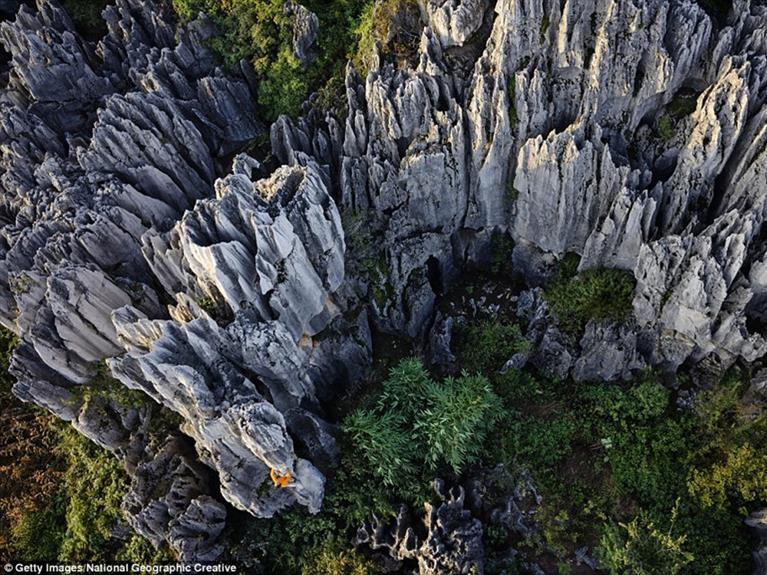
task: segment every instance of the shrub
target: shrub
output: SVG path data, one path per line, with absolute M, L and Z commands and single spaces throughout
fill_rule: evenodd
M 486 377 L 464 375 L 456 379 L 450 377 L 440 383 L 434 382 L 417 359 L 403 361 L 390 372 L 374 410 L 359 409 L 352 413 L 344 423 L 345 430 L 351 439 L 354 448 L 363 458 L 371 470 L 385 485 L 392 486 L 409 481 L 416 469 L 435 469 L 438 465 L 446 464 L 459 473 L 467 463 L 476 459 L 485 436 L 497 417 L 500 402 Z
M 726 452 L 724 461 L 703 469 L 693 469 L 688 484 L 690 495 L 698 500 L 704 507 L 715 506 L 723 508 L 731 498 L 737 505 L 743 507 L 744 511 L 757 505 L 763 505 L 767 498 L 767 476 L 764 471 L 767 467 L 767 453 L 754 447 L 749 443 L 731 449 Z
M 123 518 L 120 505 L 127 488 L 127 476 L 116 458 L 92 443 L 69 426 L 57 423 L 59 444 L 51 447 L 67 465 L 63 475 L 54 470 L 58 482 L 56 491 L 50 494 L 43 492 L 41 500 L 23 509 L 14 516 L 11 529 L 14 557 L 27 561 L 74 562 L 120 560 L 141 562 L 165 560 L 171 557 L 165 552 L 158 552 L 136 534 L 124 544 L 114 540 L 112 535 L 115 527 Z
M 414 447 L 410 437 L 404 427 L 405 421 L 400 414 L 393 412 L 380 413 L 375 411 L 357 410 L 350 415 L 345 422 L 344 427 L 354 443 L 360 455 L 375 475 L 387 486 L 395 485 L 406 477 L 412 476 L 416 469 Z
M 637 384 L 625 389 L 615 384 L 595 384 L 585 389 L 582 396 L 588 403 L 592 414 L 598 417 L 614 423 L 623 425 L 647 422 L 662 415 L 668 408 L 670 399 L 670 392 L 649 374 Z
M 693 555 L 684 549 L 686 535 L 674 537 L 671 530 L 664 532 L 660 531 L 646 515 L 641 513 L 628 523 L 610 524 L 606 527 L 598 550 L 601 566 L 613 575 L 652 575 L 661 574 L 675 575 L 695 559 Z
M 377 401 L 377 408 L 382 411 L 388 411 L 400 415 L 402 420 L 406 422 L 414 421 L 420 408 L 427 399 L 431 382 L 431 377 L 418 359 L 409 358 L 402 361 L 390 370 L 388 376 L 383 384 L 383 389 Z
M 107 559 L 107 545 L 111 538 L 114 527 L 122 518 L 120 507 L 121 500 L 127 490 L 127 477 L 124 470 L 116 458 L 89 441 L 67 425 L 62 431 L 60 448 L 64 453 L 68 461 L 68 467 L 64 477 L 64 488 L 67 494 L 66 519 L 67 528 L 62 541 L 59 559 L 63 561 L 95 561 Z
M 656 133 L 659 138 L 664 141 L 669 141 L 674 137 L 675 131 L 673 123 L 671 118 L 668 114 L 663 114 L 658 120 L 656 126 Z
M 619 322 L 626 320 L 631 315 L 635 281 L 631 272 L 614 269 L 591 269 L 570 278 L 563 274 L 546 290 L 545 297 L 553 316 L 564 331 L 576 337 L 582 335 L 586 325 L 590 320 Z
M 320 33 L 317 58 L 307 67 L 296 59 L 292 50 L 292 21 L 284 13 L 283 0 L 173 0 L 173 6 L 183 20 L 191 20 L 202 10 L 218 25 L 219 35 L 211 39 L 211 48 L 229 68 L 235 68 L 243 58 L 251 63 L 259 83 L 257 98 L 259 104 L 268 119 L 273 120 L 281 114 L 298 115 L 301 105 L 311 93 L 324 87 L 335 92 L 337 97 L 325 99 L 344 100 L 343 83 L 338 83 L 338 78 L 343 76 L 346 57 L 355 51 L 357 42 L 356 28 L 361 13 L 372 1 L 339 0 L 329 3 L 318 0 L 307 0 L 301 3 L 316 14 L 320 21 Z
M 117 561 L 141 564 L 154 564 L 162 562 L 169 562 L 175 560 L 167 549 L 163 549 L 157 550 L 145 539 L 137 534 L 133 534 L 115 554 L 115 560 Z
M 517 324 L 507 323 L 497 320 L 487 320 L 459 331 L 455 350 L 462 368 L 471 373 L 490 373 L 498 371 L 511 356 L 519 352 L 525 352 L 531 350 L 531 344 L 523 335 L 520 328 Z
M 302 575 L 373 575 L 380 572 L 372 563 L 353 549 L 347 549 L 339 548 L 330 544 L 325 544 L 322 548 L 317 551 L 314 559 L 302 569 Z
M 614 482 L 622 495 L 635 498 L 644 505 L 656 510 L 666 510 L 684 490 L 687 470 L 690 460 L 690 434 L 693 430 L 683 421 L 665 418 L 650 425 L 635 424 L 605 436 L 604 439 L 608 441 L 607 458 Z
M 12 354 L 17 342 L 16 336 L 5 329 L 0 329 L 0 420 L 5 431 L 0 438 L 0 547 L 0 557 L 11 558 L 26 561 L 56 561 L 60 544 L 66 525 L 64 516 L 66 501 L 60 487 L 64 463 L 55 451 L 58 435 L 49 425 L 50 417 L 37 407 L 20 402 L 11 392 L 14 379 L 8 371 Z
M 577 421 L 568 414 L 550 419 L 529 416 L 518 412 L 506 412 L 503 417 L 497 434 L 494 434 L 489 451 L 493 455 L 490 459 L 508 463 L 516 463 L 541 475 L 561 461 L 571 452 L 578 428 Z
M 64 490 L 59 490 L 47 501 L 45 506 L 40 508 L 29 508 L 18 515 L 11 528 L 11 537 L 13 549 L 13 557 L 19 560 L 31 562 L 57 562 L 59 557 L 59 550 L 66 531 L 66 521 L 65 517 L 66 503 L 66 498 Z
M 447 463 L 455 472 L 460 473 L 467 463 L 476 461 L 487 433 L 496 421 L 499 414 L 500 401 L 493 391 L 489 381 L 483 376 L 469 376 L 465 374 L 458 379 L 448 378 L 439 384 L 432 382 L 428 384 L 425 404 L 418 415 L 413 428 L 426 446 L 425 462 L 434 469 L 441 462 Z

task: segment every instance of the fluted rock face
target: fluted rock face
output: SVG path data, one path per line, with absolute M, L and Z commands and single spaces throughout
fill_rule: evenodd
M 351 69 L 347 77 L 349 110 L 343 142 L 343 157 L 337 182 L 346 208 L 364 213 L 382 228 L 388 299 L 375 304 L 378 324 L 414 336 L 431 321 L 436 293 L 453 283 L 456 266 L 480 257 L 492 231 L 509 232 L 515 241 L 514 264 L 534 285 L 545 279 L 557 260 L 571 251 L 582 256 L 580 268 L 616 267 L 632 271 L 638 281 L 632 322 L 626 327 L 592 326 L 578 345 L 558 344 L 563 372 L 583 379 L 628 377 L 643 366 L 658 366 L 671 371 L 687 361 L 729 366 L 738 356 L 750 361 L 767 352 L 762 335 L 749 331 L 748 320 L 764 318 L 763 241 L 757 236 L 763 220 L 763 162 L 765 47 L 762 31 L 767 15 L 764 8 L 747 1 L 736 2 L 727 23 L 716 23 L 693 1 L 563 2 L 522 0 L 425 2 L 423 28 L 412 66 L 377 62 L 363 80 Z M 313 153 L 311 143 L 334 133 L 305 124 L 272 132 L 274 143 L 294 146 L 281 157 Z M 680 100 L 693 101 L 691 112 L 679 112 Z
M 609 266 L 631 271 L 637 280 L 632 317 L 622 325 L 590 323 L 579 343 L 572 341 L 552 322 L 540 288 L 522 292 L 517 306 L 536 348 L 510 365 L 532 364 L 562 378 L 619 380 L 651 366 L 673 371 L 685 363 L 724 369 L 738 358 L 756 360 L 767 352 L 759 327 L 767 320 L 767 244 L 761 231 L 767 213 L 766 8 L 748 0 L 736 0 L 727 22 L 714 22 L 693 0 L 426 0 L 397 18 L 397 26 L 418 39 L 404 57 L 376 54 L 364 79 L 349 65 L 346 78 L 348 114 L 344 120 L 313 108 L 297 121 L 282 117 L 269 128 L 274 156 L 284 165 L 269 172 L 241 150 L 266 128 L 258 119 L 249 74 L 231 75 L 218 68 L 205 43 L 216 32 L 205 18 L 180 27 L 168 7 L 145 0 L 119 0 L 104 11 L 109 33 L 97 43 L 84 41 L 55 2 L 40 0 L 37 12 L 23 5 L 15 20 L 0 24 L 0 41 L 12 57 L 0 91 L 0 323 L 21 336 L 13 357 L 16 395 L 50 410 L 123 459 L 135 480 L 125 506 L 133 526 L 156 543 L 167 542 L 184 560 L 211 559 L 222 551 L 217 539 L 225 520 L 220 496 L 236 507 L 266 518 L 296 502 L 316 511 L 322 503 L 324 478 L 318 469 L 338 457 L 334 427 L 323 418 L 323 405 L 371 365 L 371 325 L 427 346 L 435 362 L 450 362 L 451 319 L 434 313 L 438 297 L 457 282 L 462 266 L 487 258 L 489 239 L 499 232 L 514 238 L 513 264 L 533 288 L 546 281 L 563 255 L 580 254 L 580 270 Z M 145 408 L 116 406 L 104 397 L 85 402 L 78 390 L 92 384 L 96 363 L 105 360 L 118 381 L 180 415 L 197 455 L 179 437 L 151 450 L 145 436 Z M 294 54 L 308 63 L 316 40 L 316 16 L 293 1 L 285 6 L 295 20 Z M 432 512 L 428 521 L 455 525 L 469 558 L 478 536 L 456 497 Z M 465 568 L 419 549 L 431 572 Z M 414 559 L 415 542 L 399 533 L 396 552 Z M 439 549 L 452 544 L 437 528 L 430 538 Z M 270 472 L 292 479 L 284 489 L 271 485 Z M 173 488 L 162 493 L 156 477 L 174 476 Z M 364 223 L 344 231 L 340 213 Z M 366 242 L 364 267 L 350 246 Z
M 185 561 L 213 560 L 224 550 L 217 540 L 225 522 L 225 510 L 198 459 L 219 476 L 222 498 L 256 515 L 266 516 L 297 502 L 317 511 L 322 501 L 324 477 L 310 461 L 296 456 L 297 449 L 317 463 L 336 459 L 335 429 L 321 418 L 321 404 L 368 367 L 371 345 L 365 311 L 344 318 L 334 295 L 344 281 L 344 237 L 339 213 L 327 189 L 327 175 L 309 157 L 302 165 L 282 168 L 262 180 L 254 176 L 259 164 L 246 156 L 229 157 L 262 131 L 248 81 L 220 71 L 204 44 L 214 30 L 204 18 L 178 30 L 171 12 L 147 0 L 120 0 L 103 12 L 110 32 L 95 46 L 79 37 L 67 15 L 55 3 L 40 1 L 37 13 L 24 6 L 15 21 L 0 26 L 0 39 L 12 56 L 10 75 L 0 94 L 0 159 L 2 195 L 0 262 L 0 322 L 21 336 L 13 360 L 17 396 L 47 408 L 123 460 L 135 481 L 124 505 L 132 525 L 155 544 L 166 543 Z M 195 440 L 196 457 L 178 440 L 169 440 L 159 452 L 148 448 L 146 408 L 120 406 L 93 383 L 97 363 L 109 357 L 112 372 L 123 383 L 184 417 L 184 432 Z M 293 477 L 287 488 L 259 489 L 272 472 Z M 81 386 L 92 390 L 84 401 Z
M 253 182 L 250 177 L 256 162 L 244 155 L 235 160 L 234 173 L 217 183 L 217 198 L 198 202 L 171 231 L 161 236 L 145 235 L 147 260 L 168 293 L 178 293 L 179 303 L 169 320 L 151 320 L 131 306 L 114 311 L 113 318 L 121 342 L 129 349 L 128 354 L 109 360 L 113 373 L 129 387 L 146 391 L 151 397 L 182 415 L 204 461 L 218 471 L 223 496 L 236 506 L 264 518 L 296 501 L 318 512 L 323 493 L 324 477 L 310 462 L 296 456 L 291 436 L 300 430 L 300 441 L 326 447 L 312 454 L 326 461 L 334 454 L 330 427 L 305 409 L 318 401 L 310 362 L 326 344 L 313 345 L 311 337 L 326 329 L 339 311 L 332 298 L 343 279 L 344 239 L 338 212 L 315 165 L 278 169 L 270 178 Z M 184 294 L 198 295 L 217 301 L 233 321 L 222 328 Z M 255 489 L 268 480 L 271 471 L 293 478 L 288 488 Z
M 167 543 L 181 561 L 214 561 L 221 555 L 223 548 L 217 540 L 225 525 L 226 511 L 222 504 L 209 496 L 209 480 L 207 470 L 189 455 L 189 450 L 181 438 L 172 437 L 152 457 L 145 460 L 135 470 L 129 492 L 123 501 L 123 509 L 131 526 L 156 546 Z

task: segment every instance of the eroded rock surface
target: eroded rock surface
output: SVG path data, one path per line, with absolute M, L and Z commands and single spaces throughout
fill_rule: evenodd
M 419 526 L 411 526 L 406 508 L 401 509 L 393 526 L 384 525 L 376 518 L 369 524 L 364 525 L 357 533 L 355 544 L 368 546 L 374 550 L 385 550 L 390 558 L 398 562 L 411 560 L 417 563 L 419 575 L 444 575 L 448 574 L 465 575 L 484 573 L 484 556 L 482 544 L 482 523 L 464 508 L 465 494 L 463 488 L 446 489 L 441 480 L 435 480 L 434 487 L 440 502 L 433 504 L 426 502 L 424 524 L 426 532 L 419 536 Z
M 739 358 L 751 362 L 767 352 L 761 329 L 767 316 L 767 244 L 761 232 L 767 210 L 766 7 L 748 0 L 736 0 L 726 21 L 714 22 L 693 0 L 493 0 L 427 1 L 395 18 L 388 41 L 411 43 L 405 56 L 376 53 L 364 78 L 349 64 L 345 80 L 347 115 L 311 110 L 295 121 L 282 117 L 269 128 L 274 156 L 283 166 L 267 169 L 241 151 L 268 128 L 259 121 L 249 74 L 224 73 L 205 46 L 214 30 L 205 17 L 180 27 L 168 7 L 148 0 L 119 0 L 104 11 L 109 33 L 96 44 L 79 37 L 66 13 L 54 1 L 40 0 L 36 11 L 23 4 L 14 20 L 0 23 L 0 41 L 11 56 L 0 94 L 0 323 L 21 337 L 12 359 L 18 397 L 42 405 L 124 460 L 135 483 L 125 507 L 135 527 L 157 543 L 166 542 L 185 560 L 216 557 L 224 501 L 263 518 L 296 503 L 319 510 L 325 478 L 319 469 L 338 457 L 334 426 L 326 421 L 323 407 L 370 366 L 372 329 L 412 338 L 439 362 L 450 362 L 450 324 L 434 311 L 440 296 L 457 284 L 464 266 L 486 260 L 490 239 L 499 232 L 514 239 L 512 264 L 532 289 L 521 294 L 518 305 L 536 349 L 513 364 L 528 362 L 562 378 L 621 380 L 652 366 L 669 372 L 694 363 L 720 372 Z M 620 325 L 590 323 L 579 342 L 566 337 L 549 315 L 539 289 L 567 253 L 579 254 L 581 270 L 610 266 L 632 272 L 637 282 L 631 319 Z M 182 432 L 194 440 L 196 455 L 172 441 L 150 450 L 142 430 L 147 409 L 81 398 L 104 359 L 119 382 L 183 417 Z M 430 511 L 429 524 L 454 523 L 468 564 L 428 550 L 429 541 L 451 546 L 437 526 L 423 543 L 424 569 L 461 569 L 474 561 L 475 527 L 464 520 L 459 496 Z M 308 63 L 317 40 L 317 17 L 295 2 L 286 4 L 295 24 L 293 55 Z M 186 488 L 147 496 L 152 475 L 177 472 Z M 404 532 L 392 544 L 408 555 L 416 545 Z M 291 480 L 285 489 L 271 485 L 271 472 Z
M 204 18 L 178 29 L 169 8 L 141 0 L 120 1 L 103 12 L 110 32 L 96 45 L 81 38 L 57 3 L 40 1 L 37 13 L 24 5 L 14 21 L 0 24 L 0 39 L 11 54 L 12 70 L 0 94 L 3 113 L 0 136 L 3 201 L 0 289 L 2 323 L 21 337 L 12 363 L 18 397 L 42 405 L 121 458 L 135 481 L 124 505 L 132 526 L 156 544 L 166 544 L 184 561 L 214 560 L 224 550 L 218 540 L 227 516 L 219 497 L 263 517 L 298 502 L 317 512 L 322 502 L 324 478 L 312 462 L 296 455 L 298 447 L 314 461 L 328 464 L 338 456 L 334 427 L 323 421 L 321 403 L 368 367 L 371 337 L 364 310 L 346 318 L 333 295 L 343 283 L 345 243 L 338 209 L 328 192 L 326 175 L 315 163 L 281 168 L 268 177 L 251 157 L 230 155 L 263 132 L 247 78 L 223 73 L 204 44 L 214 30 Z M 184 432 L 195 440 L 196 455 L 178 441 L 167 441 L 159 452 L 148 448 L 145 408 L 123 406 L 102 389 L 97 367 L 105 358 L 119 381 L 182 416 Z M 292 478 L 286 488 L 272 487 L 271 472 Z M 220 494 L 212 491 L 209 467 L 219 476 Z
M 767 16 L 764 7 L 745 1 L 737 2 L 726 23 L 714 23 L 698 4 L 689 0 L 574 3 L 503 0 L 493 3 L 428 1 L 414 65 L 396 65 L 381 58 L 364 79 L 350 69 L 347 77 L 348 113 L 345 134 L 335 137 L 344 147 L 337 183 L 345 209 L 361 213 L 381 227 L 386 270 L 370 282 L 375 291 L 389 295 L 374 304 L 378 325 L 414 336 L 431 322 L 436 295 L 455 283 L 456 268 L 479 257 L 493 232 L 510 232 L 515 242 L 514 266 L 537 286 L 567 252 L 581 255 L 580 269 L 615 267 L 632 271 L 637 280 L 633 322 L 626 326 L 592 326 L 575 348 L 544 339 L 564 371 L 580 379 L 628 377 L 649 365 L 672 371 L 685 362 L 711 361 L 725 367 L 739 357 L 751 362 L 767 350 L 764 338 L 750 326 L 762 311 L 762 186 L 761 178 L 765 50 L 760 30 Z M 289 128 L 294 149 L 283 158 L 313 151 L 309 142 L 334 136 L 329 127 L 304 125 Z M 673 135 L 661 137 L 660 120 L 672 126 Z M 682 102 L 692 102 L 691 112 L 679 112 Z

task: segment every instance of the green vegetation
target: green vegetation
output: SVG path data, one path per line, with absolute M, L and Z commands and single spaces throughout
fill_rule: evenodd
M 699 93 L 693 92 L 687 92 L 685 93 L 680 93 L 667 105 L 667 112 L 673 119 L 678 120 L 687 116 L 693 113 L 697 106 L 697 100 L 699 96 Z
M 369 294 L 381 310 L 386 304 L 394 295 L 394 290 L 389 280 L 388 267 L 383 247 L 378 240 L 382 231 L 380 223 L 376 220 L 374 212 L 346 210 L 342 214 L 342 222 L 345 233 L 347 265 L 350 273 L 366 281 L 369 287 Z
M 224 302 L 222 298 L 217 299 L 213 297 L 201 297 L 196 302 L 202 311 L 208 314 L 212 320 L 222 326 L 225 326 L 233 320 L 233 315 L 228 305 Z
M 515 74 L 511 74 L 508 81 L 507 94 L 509 105 L 509 120 L 512 130 L 516 129 L 519 123 L 518 114 L 516 110 L 516 78 Z
M 460 365 L 470 373 L 491 372 L 500 370 L 508 359 L 516 353 L 530 351 L 531 343 L 524 338 L 519 326 L 512 323 L 505 323 L 495 319 L 493 320 L 483 320 L 476 324 L 459 331 L 457 339 L 456 350 L 462 360 Z
M 485 437 L 497 417 L 498 400 L 485 377 L 463 374 L 458 379 L 450 377 L 439 383 L 434 381 L 419 362 L 413 359 L 404 361 L 390 372 L 377 403 L 373 408 L 357 410 L 346 419 L 345 426 L 359 454 L 365 459 L 375 475 L 386 485 L 394 486 L 404 477 L 413 476 L 419 468 L 434 472 L 442 465 L 446 465 L 459 474 L 469 462 L 476 460 Z
M 139 562 L 170 559 L 166 552 L 157 552 L 144 540 L 136 534 L 126 542 L 115 540 L 112 535 L 115 527 L 122 519 L 120 503 L 127 489 L 127 475 L 116 458 L 88 440 L 68 425 L 57 424 L 59 441 L 55 449 L 66 465 L 57 489 L 35 508 L 28 508 L 16 518 L 11 529 L 13 557 L 29 561 L 57 561 L 72 562 L 121 560 Z
M 548 15 L 544 15 L 541 21 L 540 30 L 540 38 L 541 42 L 545 41 L 546 34 L 550 26 L 550 20 Z
M 105 361 L 94 363 L 95 373 L 89 382 L 74 389 L 72 393 L 75 398 L 85 403 L 98 399 L 107 400 L 119 406 L 128 408 L 145 405 L 148 401 L 148 397 L 140 391 L 128 389 L 117 380 L 111 376 L 109 369 Z
M 577 256 L 567 256 L 561 264 L 558 276 L 545 292 L 545 297 L 553 316 L 563 330 L 574 337 L 581 337 L 587 323 L 592 320 L 617 322 L 624 321 L 631 315 L 635 281 L 631 272 L 615 269 L 594 269 L 577 273 Z
M 25 560 L 56 560 L 61 540 L 63 520 L 63 502 L 58 495 L 64 464 L 54 451 L 58 440 L 57 434 L 50 428 L 48 418 L 39 410 L 18 401 L 11 393 L 13 379 L 8 372 L 11 354 L 18 341 L 15 336 L 4 329 L 0 329 L 0 419 L 3 424 L 4 433 L 0 437 L 0 556 Z
M 295 116 L 300 113 L 302 103 L 313 93 L 317 94 L 316 104 L 322 109 L 334 108 L 345 114 L 344 72 L 347 60 L 351 59 L 362 74 L 366 73 L 369 60 L 377 43 L 381 44 L 384 53 L 396 56 L 406 55 L 418 41 L 418 34 L 407 29 L 407 22 L 418 21 L 419 13 L 415 0 L 393 0 L 373 1 L 338 0 L 329 3 L 318 0 L 305 0 L 302 4 L 318 16 L 320 25 L 316 59 L 306 66 L 294 56 L 292 47 L 293 31 L 291 18 L 284 13 L 284 0 L 173 0 L 173 5 L 183 22 L 191 20 L 200 12 L 206 13 L 218 26 L 220 34 L 211 40 L 211 48 L 228 68 L 235 68 L 243 58 L 251 63 L 259 83 L 257 100 L 267 119 L 274 120 L 281 114 Z
M 391 0 L 377 4 L 372 1 L 339 0 L 329 3 L 318 0 L 306 0 L 301 3 L 317 15 L 320 21 L 320 32 L 316 59 L 306 67 L 294 56 L 292 45 L 293 31 L 291 18 L 284 13 L 284 0 L 173 0 L 173 6 L 183 20 L 191 20 L 202 10 L 218 25 L 220 34 L 211 41 L 211 48 L 229 68 L 235 68 L 241 59 L 249 60 L 259 81 L 257 100 L 267 118 L 272 120 L 281 114 L 297 115 L 303 102 L 314 92 L 318 92 L 319 103 L 329 108 L 345 100 L 343 77 L 347 58 L 355 58 L 359 66 L 376 41 L 388 39 L 389 24 L 396 13 L 406 4 L 405 0 Z
M 403 360 L 390 370 L 376 393 L 367 396 L 343 421 L 341 465 L 328 471 L 327 495 L 319 515 L 297 507 L 266 521 L 243 517 L 244 525 L 231 524 L 231 536 L 245 530 L 244 541 L 232 550 L 234 559 L 254 561 L 267 573 L 362 575 L 379 574 L 375 564 L 348 544 L 356 529 L 373 514 L 390 521 L 404 501 L 415 510 L 432 497 L 430 481 L 439 476 L 454 484 L 502 465 L 509 473 L 494 478 L 487 495 L 503 502 L 522 476 L 529 476 L 543 498 L 533 516 L 539 530 L 532 536 L 512 543 L 524 560 L 538 561 L 563 574 L 574 569 L 574 550 L 586 546 L 599 558 L 606 572 L 643 575 L 652 573 L 724 575 L 749 571 L 751 543 L 741 519 L 750 511 L 767 504 L 767 485 L 762 471 L 767 463 L 767 418 L 754 398 L 744 401 L 746 374 L 733 369 L 717 386 L 696 396 L 693 410 L 678 410 L 674 393 L 651 372 L 628 383 L 580 383 L 547 379 L 526 371 L 498 372 L 508 357 L 529 347 L 516 325 L 499 319 L 474 321 L 461 330 L 456 339 L 457 364 L 467 370 L 460 375 L 439 380 L 414 359 Z M 22 559 L 159 561 L 163 556 L 138 537 L 116 542 L 111 535 L 120 517 L 119 504 L 125 488 L 125 475 L 116 460 L 67 427 L 56 434 L 57 475 L 42 504 L 30 505 L 13 519 L 11 533 L 14 555 Z M 488 574 L 515 572 L 505 557 L 512 533 L 483 517 Z M 101 382 L 83 396 L 92 401 L 98 388 L 112 400 L 121 399 L 103 373 Z M 576 278 L 577 262 L 571 257 L 561 265 L 560 281 Z M 7 336 L 6 350 L 14 338 Z
M 685 535 L 674 537 L 670 532 L 661 532 L 645 514 L 641 513 L 627 524 L 608 525 L 601 540 L 600 551 L 601 566 L 613 575 L 652 575 L 660 573 L 675 575 L 681 572 L 684 567 L 693 561 L 693 555 L 683 549 L 686 539 Z
M 523 542 L 521 547 L 533 557 L 553 556 L 557 562 L 569 564 L 575 550 L 585 545 L 595 548 L 610 573 L 716 573 L 747 572 L 749 563 L 749 538 L 741 523 L 745 513 L 767 502 L 760 474 L 734 464 L 732 475 L 718 470 L 740 451 L 735 438 L 727 438 L 723 419 L 714 425 L 701 414 L 680 412 L 673 408 L 672 394 L 651 375 L 627 385 L 567 383 L 547 380 L 526 373 L 513 372 L 491 376 L 492 382 L 506 408 L 482 457 L 485 463 L 501 462 L 511 467 L 529 470 L 544 499 L 536 516 L 541 531 L 539 537 Z M 761 417 L 746 424 L 750 450 L 759 451 L 755 431 L 763 426 Z M 698 412 L 704 412 L 717 398 L 701 397 Z M 732 489 L 731 477 L 741 478 L 744 489 Z M 751 453 L 757 467 L 764 461 Z
M 675 133 L 674 125 L 669 115 L 663 114 L 658 120 L 656 126 L 656 134 L 660 139 L 664 141 L 668 141 L 672 139 Z
M 498 320 L 479 320 L 465 327 L 458 335 L 454 351 L 465 374 L 438 384 L 417 360 L 405 360 L 391 370 L 379 393 L 346 419 L 346 455 L 339 471 L 329 478 L 327 502 L 318 517 L 291 513 L 272 523 L 265 556 L 285 558 L 277 567 L 290 574 L 305 570 L 324 542 L 321 533 L 333 532 L 340 541 L 331 556 L 342 554 L 349 534 L 373 512 L 381 518 L 391 517 L 403 501 L 416 508 L 429 497 L 428 481 L 437 476 L 457 481 L 502 463 L 513 478 L 528 473 L 543 497 L 535 515 L 538 533 L 514 544 L 524 558 L 558 566 L 560 574 L 574 568 L 574 551 L 586 545 L 601 559 L 607 572 L 634 574 L 656 573 L 719 574 L 748 571 L 751 545 L 742 521 L 745 514 L 767 502 L 762 473 L 767 453 L 765 417 L 743 407 L 743 376 L 733 372 L 717 388 L 698 397 L 695 411 L 678 411 L 673 393 L 651 373 L 625 384 L 560 382 L 519 371 L 498 372 L 508 357 L 527 346 L 516 325 Z M 484 537 L 488 555 L 487 572 L 492 574 L 515 568 L 503 558 L 511 535 L 502 526 L 486 522 Z M 571 258 L 562 266 L 562 276 L 576 277 L 577 262 Z M 500 499 L 518 484 L 511 480 L 493 487 Z
M 479 457 L 487 434 L 497 419 L 499 400 L 484 377 L 466 375 L 437 382 L 417 360 L 409 359 L 401 362 L 390 371 L 379 394 L 368 398 L 367 405 L 356 410 L 344 421 L 343 454 L 340 467 L 328 477 L 326 496 L 321 512 L 315 516 L 302 509 L 293 509 L 270 520 L 249 522 L 243 550 L 250 549 L 245 542 L 255 540 L 259 549 L 257 556 L 265 565 L 267 572 L 294 573 L 330 573 L 371 574 L 376 572 L 364 558 L 349 551 L 347 542 L 358 528 L 374 514 L 383 520 L 394 518 L 402 501 L 419 510 L 432 496 L 431 482 L 434 477 L 445 477 L 463 471 Z
M 68 425 L 60 422 L 39 408 L 22 404 L 11 395 L 12 378 L 7 371 L 11 352 L 16 343 L 16 337 L 4 330 L 0 331 L 0 416 L 11 432 L 4 434 L 0 449 L 0 507 L 2 514 L 0 554 L 24 561 L 76 562 L 121 560 L 143 562 L 169 559 L 168 553 L 155 551 L 147 542 L 137 535 L 125 542 L 113 539 L 113 528 L 123 519 L 120 504 L 127 487 L 127 475 L 116 458 L 91 442 Z M 108 399 L 118 405 L 144 405 L 147 401 L 146 395 L 126 389 L 108 375 L 104 362 L 97 365 L 96 374 L 90 384 L 79 388 L 79 398 L 86 402 L 101 399 Z
M 54 447 L 57 457 L 63 464 L 63 471 L 40 469 L 36 481 L 41 481 L 39 474 L 55 473 L 55 488 L 41 501 L 31 502 L 12 518 L 10 555 L 24 561 L 61 561 L 70 562 L 122 560 L 139 562 L 170 558 L 167 553 L 155 551 L 146 541 L 136 535 L 126 542 L 114 540 L 112 534 L 115 527 L 122 519 L 120 504 L 127 487 L 127 476 L 116 458 L 89 441 L 68 425 L 56 424 L 58 442 Z
M 667 105 L 666 110 L 658 119 L 656 123 L 655 130 L 656 136 L 663 141 L 670 141 L 674 136 L 677 129 L 677 125 L 681 120 L 695 111 L 697 104 L 699 93 L 687 91 L 678 93 L 671 102 Z
M 298 506 L 267 520 L 254 520 L 251 516 L 243 514 L 240 518 L 242 526 L 235 521 L 229 524 L 234 541 L 239 540 L 232 550 L 233 559 L 245 562 L 256 560 L 265 573 L 300 574 L 339 573 L 345 575 L 372 575 L 378 572 L 370 562 L 350 548 L 349 541 L 360 526 L 374 514 L 383 520 L 394 517 L 403 498 L 401 492 L 409 492 L 418 507 L 429 497 L 427 481 L 419 475 L 408 477 L 409 484 L 399 477 L 399 489 L 382 484 L 371 468 L 356 455 L 354 445 L 347 436 L 343 438 L 341 465 L 328 476 L 324 503 L 319 514 L 312 515 L 304 508 Z M 420 490 L 421 495 L 412 495 Z
M 402 23 L 406 21 L 417 22 L 420 18 L 417 4 L 415 0 L 381 0 L 377 2 L 369 0 L 363 3 L 364 6 L 355 33 L 358 43 L 352 59 L 354 64 L 361 73 L 367 74 L 369 59 L 375 50 L 376 44 L 380 44 L 384 54 L 407 57 L 417 43 L 420 30 L 409 30 Z
M 67 500 L 65 517 L 66 521 L 66 530 L 63 535 L 59 555 L 61 561 L 89 561 L 107 559 L 107 546 L 111 538 L 113 528 L 122 518 L 120 507 L 121 500 L 127 489 L 127 477 L 124 470 L 115 457 L 89 441 L 69 426 L 62 428 L 60 448 L 69 463 L 65 473 L 63 489 Z
M 378 572 L 370 562 L 353 549 L 339 550 L 331 544 L 327 544 L 316 553 L 316 558 L 303 568 L 302 575 L 372 575 Z

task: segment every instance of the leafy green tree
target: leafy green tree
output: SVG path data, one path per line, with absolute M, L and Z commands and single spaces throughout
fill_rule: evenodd
M 419 410 L 423 405 L 429 393 L 429 388 L 432 383 L 431 376 L 420 361 L 413 358 L 409 358 L 402 361 L 390 370 L 388 376 L 383 384 L 383 389 L 376 403 L 378 410 L 391 412 L 400 415 L 404 421 L 411 422 L 415 420 Z
M 393 486 L 414 474 L 416 469 L 414 444 L 404 427 L 405 421 L 401 414 L 391 411 L 382 413 L 375 411 L 357 410 L 348 417 L 344 427 L 372 472 L 386 485 Z
M 481 452 L 486 435 L 498 419 L 500 412 L 500 401 L 494 392 L 490 383 L 484 376 L 463 374 L 460 378 L 447 378 L 442 383 L 429 382 L 425 400 L 418 413 L 414 425 L 414 429 L 422 444 L 426 445 L 425 459 L 427 464 L 434 468 L 441 462 L 447 463 L 455 472 L 460 473 L 468 463 L 475 461 Z
M 500 401 L 486 377 L 463 374 L 460 378 L 448 378 L 438 383 L 432 379 L 419 361 L 409 358 L 390 371 L 374 409 L 370 410 L 360 409 L 352 413 L 344 423 L 345 430 L 373 473 L 389 486 L 408 481 L 415 471 L 425 466 L 432 469 L 446 463 L 457 473 L 479 456 L 486 434 L 499 417 Z

